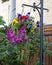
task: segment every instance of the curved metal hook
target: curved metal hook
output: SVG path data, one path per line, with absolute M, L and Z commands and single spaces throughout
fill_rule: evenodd
M 35 9 L 38 11 L 40 18 L 41 16 L 41 14 L 38 8 Z
M 36 5 L 37 6 L 41 5 L 40 4 L 40 3 Z
M 36 6 L 35 5 L 36 3 L 34 1 L 33 6 L 33 10 L 34 12 L 36 8 L 37 12 L 38 10 L 39 16 L 41 16 L 39 9 L 37 7 L 40 3 Z

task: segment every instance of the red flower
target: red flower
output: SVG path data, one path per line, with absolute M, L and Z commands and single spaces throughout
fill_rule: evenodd
M 21 16 L 20 19 L 24 19 L 28 18 L 28 16 Z

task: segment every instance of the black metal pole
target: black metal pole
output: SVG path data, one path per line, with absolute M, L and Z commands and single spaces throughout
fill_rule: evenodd
M 44 8 L 43 7 L 43 0 L 40 0 L 40 7 L 35 6 L 35 3 L 32 7 L 32 5 L 23 4 L 23 6 L 26 6 L 31 7 L 37 10 L 40 16 L 40 65 L 43 65 L 43 10 L 45 10 L 50 11 L 48 9 Z M 40 13 L 39 10 L 38 9 L 40 9 Z
M 40 0 L 40 9 L 41 7 L 40 12 L 41 16 L 40 17 L 40 65 L 43 65 L 43 0 Z

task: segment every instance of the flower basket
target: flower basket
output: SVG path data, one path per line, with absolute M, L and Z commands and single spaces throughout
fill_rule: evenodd
M 39 22 L 34 23 L 36 22 L 34 22 L 34 18 L 29 16 L 29 13 L 26 14 L 28 15 L 24 15 L 18 14 L 18 17 L 15 17 L 10 23 L 8 27 L 6 27 L 6 29 L 4 30 L 6 30 L 5 34 L 5 38 L 3 39 L 4 43 L 3 41 L 4 44 L 1 44 L 1 48 L 2 47 L 4 46 L 5 47 L 0 49 L 2 50 L 0 55 L 2 58 L 0 60 L 3 61 L 3 65 L 5 64 L 6 65 L 6 64 L 11 65 L 16 65 L 14 64 L 19 65 L 21 64 L 22 65 L 24 64 L 27 65 L 30 63 L 30 65 L 34 64 L 36 60 L 36 57 L 38 57 L 38 53 L 37 52 L 39 49 L 40 37 L 39 32 L 39 28 L 38 30 L 39 26 Z

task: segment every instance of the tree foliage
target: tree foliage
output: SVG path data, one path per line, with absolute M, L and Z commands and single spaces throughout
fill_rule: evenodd
M 4 21 L 2 16 L 0 16 L 0 26 L 3 26 L 1 27 L 0 28 L 0 38 L 4 38 L 5 36 L 5 27 L 6 29 L 5 21 Z
M 2 2 L 5 2 L 10 0 L 2 0 Z
M 0 25 L 4 25 L 5 23 L 5 21 L 4 21 L 2 16 L 0 16 Z

